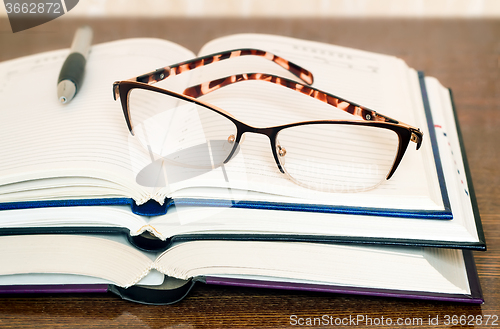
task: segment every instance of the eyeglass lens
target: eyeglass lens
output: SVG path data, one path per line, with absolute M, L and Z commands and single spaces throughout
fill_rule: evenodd
M 381 183 L 386 177 L 391 169 L 398 150 L 399 142 L 398 135 L 391 130 L 378 127 L 346 124 L 305 124 L 284 129 L 279 132 L 277 138 L 277 151 L 280 162 L 292 179 L 300 185 L 317 190 L 328 192 L 354 192 L 370 189 Z
M 212 169 L 221 166 L 235 150 L 236 144 L 237 127 L 232 121 L 217 113 L 198 104 L 175 97 L 143 89 L 137 88 L 131 90 L 129 96 L 129 106 L 133 133 L 148 150 L 171 164 L 187 167 Z

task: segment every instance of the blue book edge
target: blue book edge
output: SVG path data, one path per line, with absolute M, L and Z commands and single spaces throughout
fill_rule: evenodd
M 365 207 L 335 206 L 320 204 L 284 203 L 260 201 L 242 201 L 211 199 L 183 198 L 177 199 L 166 199 L 162 206 L 157 201 L 151 200 L 138 206 L 133 199 L 129 198 L 72 199 L 68 200 L 53 200 L 0 203 L 0 210 L 6 210 L 51 207 L 90 206 L 130 205 L 132 213 L 143 216 L 157 216 L 166 214 L 170 206 L 175 205 L 182 206 L 229 207 L 253 209 L 266 209 L 292 211 L 319 212 L 327 213 L 390 217 L 409 218 L 449 220 L 453 219 L 438 148 L 437 141 L 424 78 L 424 73 L 419 70 L 418 74 L 422 97 L 431 141 L 444 208 L 443 210 L 418 210 L 383 208 Z

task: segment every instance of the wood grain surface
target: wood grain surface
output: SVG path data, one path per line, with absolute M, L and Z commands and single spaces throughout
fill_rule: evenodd
M 291 327 L 290 316 L 307 317 L 331 316 L 337 318 L 363 316 L 372 318 L 411 319 L 423 318 L 423 326 L 411 325 L 407 327 L 453 327 L 444 323 L 445 316 L 500 316 L 500 85 L 499 76 L 500 58 L 500 20 L 466 20 L 298 19 L 115 19 L 73 20 L 60 18 L 33 29 L 13 34 L 7 20 L 0 20 L 0 61 L 50 50 L 69 47 L 76 28 L 84 23 L 93 26 L 96 43 L 131 37 L 155 37 L 167 39 L 185 46 L 196 52 L 204 43 L 216 37 L 241 32 L 257 32 L 277 34 L 319 41 L 398 56 L 411 66 L 439 79 L 443 85 L 452 88 L 488 246 L 488 252 L 474 252 L 485 299 L 485 305 L 475 306 L 449 303 L 297 292 L 198 285 L 184 301 L 172 306 L 146 306 L 124 301 L 111 294 L 37 295 L 0 296 L 0 328 L 67 328 L 71 327 L 88 328 L 233 328 L 237 327 L 270 328 Z M 429 325 L 429 318 L 439 317 L 439 326 Z M 494 327 L 500 327 L 500 319 Z

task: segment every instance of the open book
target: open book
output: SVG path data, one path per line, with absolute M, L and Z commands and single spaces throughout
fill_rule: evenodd
M 54 81 L 68 51 L 62 50 L 22 58 L 0 64 L 0 120 L 3 142 L 0 146 L 0 184 L 1 234 L 62 231 L 79 232 L 124 231 L 132 237 L 151 234 L 163 241 L 228 238 L 241 239 L 265 239 L 285 238 L 295 241 L 329 241 L 404 244 L 485 249 L 485 244 L 472 187 L 461 145 L 449 92 L 434 79 L 424 77 L 394 57 L 313 42 L 276 36 L 246 34 L 226 37 L 210 42 L 200 51 L 200 55 L 231 49 L 247 47 L 265 49 L 302 66 L 314 74 L 314 87 L 334 94 L 420 128 L 424 135 L 422 147 L 417 151 L 412 142 L 392 178 L 370 190 L 352 193 L 334 193 L 315 190 L 295 184 L 278 170 L 265 136 L 248 133 L 236 156 L 223 166 L 189 177 L 169 176 L 169 168 L 151 166 L 159 160 L 129 132 L 119 103 L 113 100 L 112 87 L 114 81 L 127 79 L 196 56 L 188 50 L 164 40 L 150 39 L 130 39 L 93 46 L 82 90 L 70 104 L 62 106 L 57 100 Z M 292 90 L 262 81 L 244 81 L 204 95 L 200 99 L 223 109 L 252 126 L 263 127 L 305 120 L 318 120 L 332 117 L 353 119 L 351 115 Z M 156 85 L 180 93 L 187 87 L 237 73 L 262 72 L 297 79 L 293 74 L 273 62 L 258 56 L 243 56 L 214 63 L 161 81 Z M 157 168 L 152 182 L 144 182 L 144 171 Z M 94 205 L 115 205 L 111 207 L 88 207 Z M 23 97 L 24 90 L 29 90 L 29 97 Z M 436 218 L 449 220 L 421 220 Z
M 153 304 L 173 303 L 185 297 L 196 281 L 213 284 L 343 293 L 477 303 L 483 303 L 477 275 L 471 252 L 451 249 L 349 246 L 327 244 L 251 241 L 193 241 L 174 245 L 166 251 L 156 254 L 148 254 L 130 246 L 124 239 L 118 236 L 60 235 L 6 236 L 0 238 L 0 293 L 60 291 L 75 289 L 77 283 L 81 291 L 112 291 L 126 299 Z

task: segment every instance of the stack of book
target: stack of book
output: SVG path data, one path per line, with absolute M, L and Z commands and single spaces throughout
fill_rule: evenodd
M 75 99 L 64 105 L 57 101 L 57 76 L 69 50 L 57 50 L 0 63 L 0 210 L 0 293 L 63 291 L 111 291 L 126 299 L 151 304 L 173 303 L 184 298 L 195 283 L 257 287 L 478 303 L 483 302 L 472 251 L 487 249 L 451 93 L 435 79 L 413 69 L 396 57 L 308 41 L 269 35 L 243 34 L 219 38 L 203 46 L 198 57 L 231 49 L 260 49 L 296 64 L 313 74 L 312 87 L 419 128 L 424 138 L 418 151 L 412 142 L 393 176 L 371 189 L 328 191 L 297 183 L 278 168 L 267 137 L 248 132 L 230 161 L 207 170 L 174 171 L 165 159 L 141 144 L 138 131 L 131 135 L 120 102 L 112 83 L 197 57 L 194 53 L 169 41 L 147 38 L 123 40 L 93 46 L 87 64 L 84 82 Z M 300 87 L 286 88 L 257 76 L 257 80 L 223 84 L 222 77 L 237 76 L 246 81 L 252 72 L 278 76 L 305 84 L 286 68 L 288 62 L 265 56 L 233 56 L 227 59 L 215 56 L 199 68 L 161 69 L 154 85 L 180 94 L 201 83 L 199 100 L 216 106 L 252 127 L 271 127 L 297 122 L 320 120 L 363 120 L 330 105 L 327 98 L 305 96 Z M 174 145 L 183 141 L 182 126 L 169 127 Z M 319 129 L 317 135 L 301 141 L 327 147 Z

